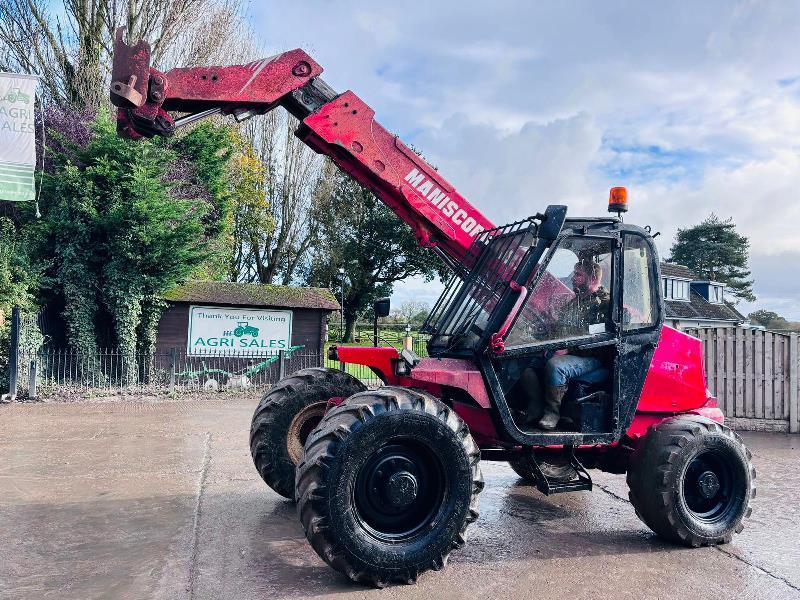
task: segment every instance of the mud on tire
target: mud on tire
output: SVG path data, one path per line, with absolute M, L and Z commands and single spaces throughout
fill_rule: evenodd
M 728 428 L 713 421 L 699 416 L 678 416 L 655 425 L 648 433 L 633 455 L 627 477 L 630 499 L 639 517 L 648 527 L 665 540 L 693 547 L 729 543 L 734 533 L 742 532 L 744 519 L 750 515 L 749 501 L 756 496 L 755 481 L 756 473 L 751 461 L 751 454 L 737 434 Z
M 354 377 L 339 370 L 323 368 L 308 368 L 300 371 L 280 381 L 264 395 L 254 413 L 251 424 L 250 437 L 250 450 L 255 466 L 263 480 L 275 491 L 286 498 L 294 499 L 295 472 L 296 464 L 301 458 L 305 439 L 322 418 L 327 400 L 332 397 L 346 397 L 367 389 L 364 385 Z
M 319 556 L 333 568 L 355 581 L 382 587 L 392 582 L 413 583 L 422 571 L 443 569 L 451 551 L 464 545 L 467 526 L 478 518 L 478 496 L 483 487 L 480 465 L 480 452 L 466 425 L 451 408 L 424 392 L 403 388 L 385 387 L 354 395 L 329 413 L 307 440 L 304 459 L 297 469 L 297 510 L 307 538 Z

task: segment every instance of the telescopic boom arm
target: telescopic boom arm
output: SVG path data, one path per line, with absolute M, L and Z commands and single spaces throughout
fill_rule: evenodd
M 495 226 L 465 199 L 430 165 L 374 119 L 374 111 L 350 90 L 338 95 L 319 76 L 324 69 L 302 50 L 298 49 L 244 65 L 178 68 L 163 73 L 150 66 L 150 46 L 144 40 L 130 47 L 123 40 L 125 29 L 119 28 L 116 34 L 110 93 L 112 103 L 118 107 L 118 130 L 121 135 L 134 139 L 158 135 L 169 136 L 178 127 L 216 113 L 230 114 L 240 121 L 282 105 L 302 123 L 294 134 L 315 151 L 329 157 L 342 169 L 373 192 L 413 229 L 420 245 L 435 249 L 451 267 L 463 259 L 473 240 L 480 232 Z M 168 111 L 189 113 L 175 120 Z

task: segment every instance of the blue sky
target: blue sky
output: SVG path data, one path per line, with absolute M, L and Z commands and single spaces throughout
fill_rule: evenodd
M 759 306 L 800 320 L 800 197 L 800 2 L 708 1 L 695 3 L 593 2 L 407 2 L 371 3 L 340 1 L 253 2 L 250 7 L 254 27 L 269 52 L 303 46 L 325 67 L 324 78 L 340 92 L 350 88 L 375 108 L 379 121 L 419 148 L 466 197 L 497 224 L 535 213 L 549 203 L 567 203 L 573 215 L 603 214 L 609 186 L 627 185 L 631 207 L 628 220 L 657 229 L 662 253 L 666 253 L 677 229 L 695 224 L 711 213 L 734 218 L 740 231 L 751 238 L 751 260 Z M 398 286 L 393 300 L 434 300 L 440 287 L 413 281 Z

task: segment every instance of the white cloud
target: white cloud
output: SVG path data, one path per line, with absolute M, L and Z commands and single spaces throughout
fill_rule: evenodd
M 796 232 L 800 208 L 800 3 L 714 0 L 700 3 L 560 2 L 497 1 L 491 4 L 456 1 L 363 4 L 354 0 L 279 3 L 275 0 L 254 5 L 254 16 L 272 49 L 304 47 L 326 68 L 325 79 L 338 90 L 352 89 L 374 107 L 379 120 L 419 148 L 463 194 L 497 223 L 526 216 L 551 203 L 568 203 L 573 214 L 602 214 L 608 186 L 627 183 L 631 193 L 630 219 L 663 231 L 658 243 L 666 251 L 677 228 L 694 224 L 712 212 L 734 218 L 740 231 L 751 238 L 753 271 L 761 305 L 800 319 L 800 279 L 786 276 L 786 257 L 800 258 L 800 237 Z M 770 268 L 774 261 L 783 261 L 782 269 Z M 422 292 L 409 283 L 410 294 Z
M 586 113 L 541 124 L 529 122 L 510 135 L 490 125 L 470 123 L 462 114 L 452 117 L 439 129 L 423 132 L 417 137 L 420 147 L 425 148 L 427 157 L 450 181 L 458 182 L 458 190 L 498 225 L 543 211 L 547 204 L 568 204 L 578 212 L 588 210 L 587 200 L 591 197 L 591 187 L 588 180 L 591 164 L 600 147 L 602 132 Z
M 421 277 L 412 277 L 395 286 L 391 299 L 392 306 L 397 309 L 405 302 L 426 302 L 432 308 L 444 289 L 444 284 L 437 279 L 427 282 Z

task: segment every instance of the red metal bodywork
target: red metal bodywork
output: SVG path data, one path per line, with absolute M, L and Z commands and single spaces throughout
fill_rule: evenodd
M 707 402 L 707 390 L 703 365 L 702 344 L 701 340 L 668 326 L 662 326 L 659 342 L 654 354 L 642 391 L 637 410 L 643 412 L 683 412 L 701 407 Z
M 717 408 L 716 399 L 708 392 L 703 364 L 702 341 L 697 338 L 668 326 L 662 326 L 659 342 L 651 362 L 639 400 L 635 417 L 625 435 L 635 439 L 645 434 L 650 426 L 678 413 L 690 413 L 704 416 L 721 423 L 725 420 L 721 410 Z
M 649 427 L 678 413 L 697 414 L 721 423 L 725 420 L 722 411 L 717 407 L 715 398 L 707 391 L 702 359 L 702 344 L 699 339 L 664 325 L 647 374 L 634 417 L 625 434 L 627 438 L 634 441 L 646 434 Z M 497 445 L 501 438 L 488 412 L 492 405 L 481 373 L 475 364 L 468 360 L 451 358 L 435 359 L 430 358 L 422 359 L 414 368 L 411 376 L 396 376 L 395 365 L 399 358 L 399 352 L 393 347 L 361 347 L 339 346 L 336 354 L 342 362 L 365 365 L 373 369 L 387 385 L 419 388 L 441 397 L 443 387 L 462 390 L 474 403 L 453 402 L 454 408 L 476 434 L 480 445 Z
M 465 199 L 441 175 L 397 137 L 375 121 L 373 110 L 351 91 L 347 91 L 302 121 L 308 129 L 297 132 L 301 139 L 312 148 L 330 157 L 341 168 L 373 192 L 413 229 L 420 244 L 425 247 L 438 246 L 449 256 L 456 260 L 462 260 L 476 235 L 495 226 Z
M 397 376 L 395 370 L 395 365 L 399 358 L 399 352 L 394 347 L 367 347 L 337 346 L 336 351 L 337 358 L 344 363 L 358 364 L 370 367 L 388 385 L 392 385 L 422 389 L 438 397 L 442 397 L 444 387 L 462 390 L 477 406 L 457 401 L 453 401 L 453 409 L 462 417 L 469 427 L 478 444 L 485 447 L 497 445 L 500 437 L 489 412 L 491 402 L 481 373 L 474 363 L 468 360 L 452 358 L 424 358 L 413 368 L 413 376 Z

